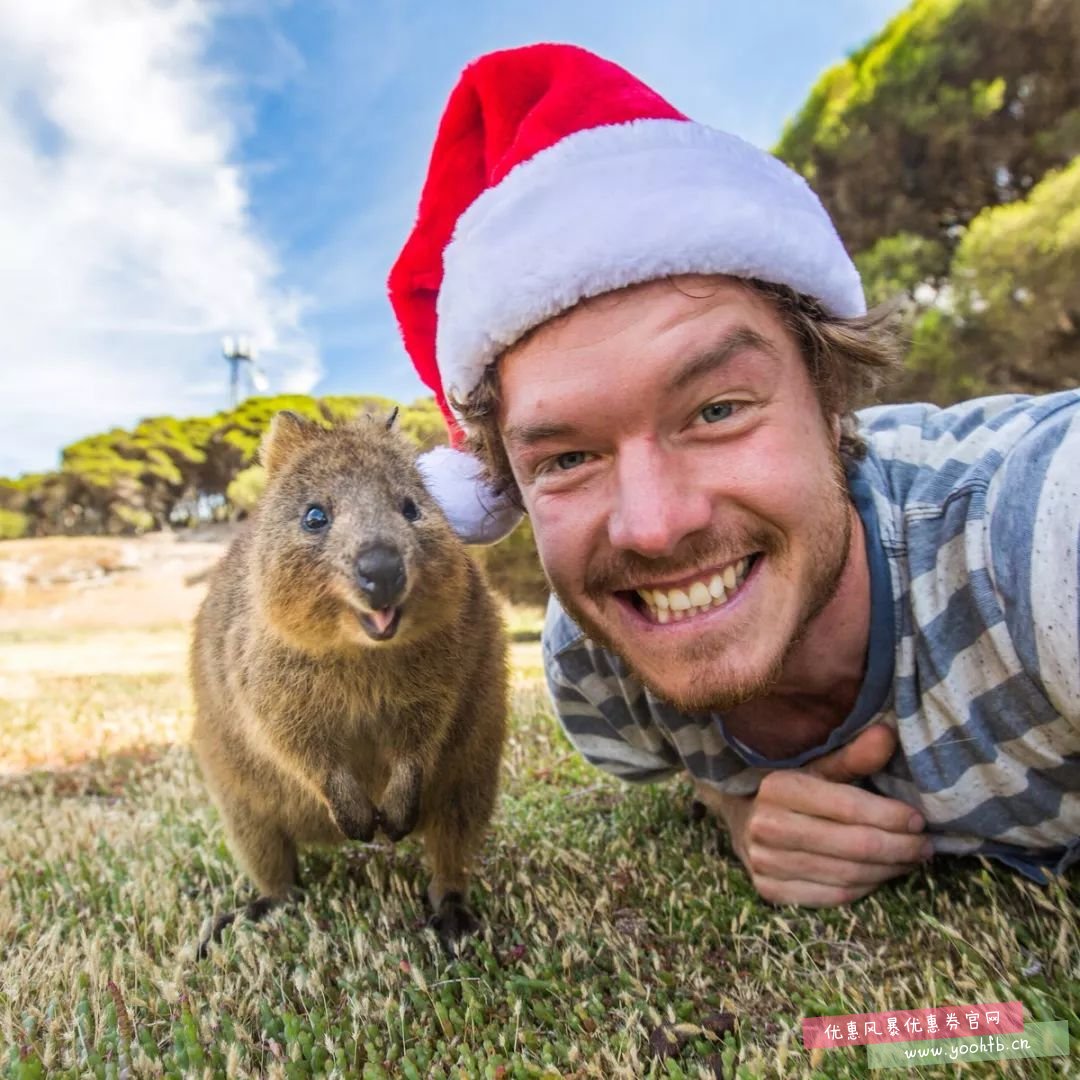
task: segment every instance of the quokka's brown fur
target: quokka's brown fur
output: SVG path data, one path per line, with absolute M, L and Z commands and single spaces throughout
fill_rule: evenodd
M 434 925 L 447 945 L 476 925 L 465 904 L 468 868 L 493 813 L 506 720 L 507 665 L 505 637 L 495 602 L 480 569 L 451 529 L 420 479 L 412 446 L 387 423 L 367 419 L 329 430 L 289 412 L 276 415 L 261 452 L 269 482 L 257 508 L 217 569 L 196 621 L 191 663 L 197 711 L 193 740 L 198 761 L 222 814 L 232 850 L 263 894 L 250 915 L 295 893 L 298 845 L 371 839 L 379 828 L 393 841 L 413 832 L 422 836 L 432 875 L 428 891 Z M 383 574 L 379 593 L 371 592 L 372 551 L 384 562 L 399 555 L 401 581 Z M 393 609 L 401 619 L 389 640 L 375 640 Z M 322 520 L 310 507 L 323 509 L 329 524 L 312 530 Z M 231 916 L 216 925 L 215 937 Z

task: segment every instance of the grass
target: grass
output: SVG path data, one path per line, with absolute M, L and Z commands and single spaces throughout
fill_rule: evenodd
M 540 640 L 545 614 L 544 608 L 536 605 L 514 604 L 508 603 L 504 605 L 503 616 L 505 628 L 511 642 L 528 642 Z
M 1077 875 L 1042 889 L 996 867 L 970 859 L 935 865 L 844 910 L 772 908 L 760 901 L 714 825 L 689 819 L 689 788 L 680 784 L 628 788 L 585 765 L 564 742 L 547 707 L 534 643 L 515 645 L 514 717 L 500 808 L 475 879 L 472 901 L 486 928 L 455 961 L 447 962 L 425 923 L 421 892 L 427 881 L 416 844 L 376 844 L 306 854 L 307 899 L 257 925 L 236 925 L 204 962 L 193 959 L 200 928 L 211 911 L 231 908 L 252 895 L 224 845 L 221 827 L 184 744 L 192 706 L 183 673 L 38 676 L 35 690 L 0 703 L 0 1075 L 10 1077 L 161 1076 L 340 1077 L 855 1077 L 868 1075 L 863 1048 L 808 1052 L 801 1047 L 802 1016 L 1021 999 L 1031 1020 L 1068 1020 L 1073 1043 L 1070 1059 L 968 1064 L 969 1076 L 1077 1076 L 1080 1059 L 1080 944 Z M 948 1069 L 923 1069 L 917 1075 L 948 1076 Z

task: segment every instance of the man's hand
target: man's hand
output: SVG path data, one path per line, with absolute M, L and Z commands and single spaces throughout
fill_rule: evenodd
M 933 852 L 928 840 L 921 835 L 926 825 L 921 815 L 903 802 L 868 792 L 849 783 L 883 769 L 898 744 L 895 732 L 881 724 L 862 732 L 854 741 L 800 769 L 769 772 L 753 797 L 724 796 L 699 783 L 696 797 L 726 822 L 734 847 L 762 898 L 776 904 L 791 903 L 815 907 L 840 905 L 861 898 L 892 877 L 908 873 Z

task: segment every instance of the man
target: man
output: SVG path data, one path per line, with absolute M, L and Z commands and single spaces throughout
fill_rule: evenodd
M 858 275 L 816 195 L 779 161 L 731 136 L 694 124 L 622 69 L 574 47 L 546 45 L 492 54 L 471 65 L 451 97 L 438 134 L 417 223 L 390 277 L 390 292 L 410 354 L 459 437 L 462 424 L 490 482 L 478 516 L 467 511 L 476 471 L 449 452 L 427 462 L 430 484 L 465 537 L 492 539 L 508 526 L 507 504 L 527 509 L 553 593 L 543 638 L 547 676 L 567 736 L 597 766 L 633 782 L 688 771 L 702 801 L 722 819 L 759 893 L 767 900 L 826 906 L 852 901 L 938 852 L 990 854 L 1039 879 L 1080 859 L 1080 485 L 1080 393 L 985 399 L 946 410 L 914 405 L 850 412 L 891 360 L 886 332 L 866 311 Z

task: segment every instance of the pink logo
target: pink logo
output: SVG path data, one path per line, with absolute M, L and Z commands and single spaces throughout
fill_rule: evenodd
M 890 1010 L 886 1012 L 809 1017 L 803 1019 L 803 1043 L 806 1048 L 833 1048 L 846 1045 L 862 1045 L 1022 1032 L 1024 1028 L 1022 1001 L 958 1006 L 954 1005 L 912 1010 Z

